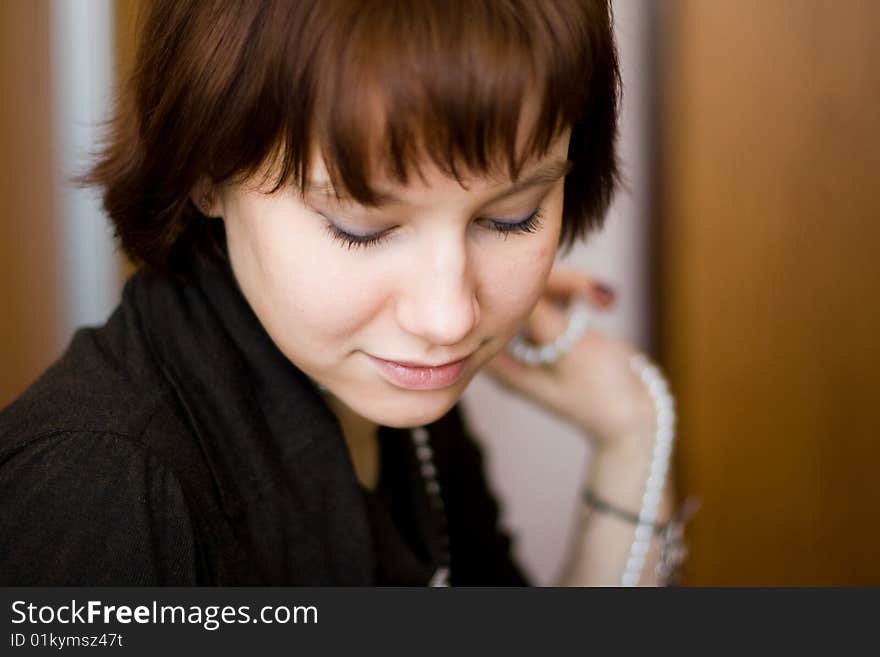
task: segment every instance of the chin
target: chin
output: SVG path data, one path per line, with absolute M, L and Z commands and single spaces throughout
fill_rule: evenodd
M 442 395 L 433 394 L 429 397 L 423 393 L 410 393 L 401 399 L 390 395 L 371 408 L 354 409 L 363 416 L 381 425 L 393 428 L 404 429 L 426 425 L 442 418 L 459 400 L 465 388 L 456 386 L 454 390 L 447 391 Z

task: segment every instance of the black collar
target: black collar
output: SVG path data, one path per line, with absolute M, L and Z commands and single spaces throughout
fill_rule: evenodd
M 173 386 L 212 473 L 224 513 L 266 583 L 297 585 L 370 584 L 377 565 L 366 506 L 339 424 L 308 378 L 281 353 L 263 328 L 240 291 L 228 265 L 202 262 L 194 266 L 192 282 L 180 284 L 142 271 L 134 276 L 125 290 L 125 300 L 136 308 L 149 346 L 167 380 Z

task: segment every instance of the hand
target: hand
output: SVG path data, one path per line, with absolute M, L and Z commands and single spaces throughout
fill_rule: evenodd
M 576 425 L 595 441 L 600 449 L 614 451 L 648 447 L 653 439 L 655 412 L 653 401 L 644 385 L 629 366 L 629 359 L 637 351 L 626 342 L 589 329 L 572 349 L 551 365 L 531 366 L 520 363 L 504 349 L 485 368 L 505 388 L 521 394 Z M 596 309 L 605 310 L 612 304 L 612 294 L 589 275 L 571 268 L 556 268 L 550 274 L 544 294 L 536 305 L 525 326 L 527 337 L 536 344 L 551 342 L 565 330 L 567 318 L 564 306 L 580 296 Z

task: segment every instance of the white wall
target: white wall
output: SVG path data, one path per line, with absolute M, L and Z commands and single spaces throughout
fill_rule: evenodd
M 486 449 L 489 481 L 504 505 L 503 523 L 516 536 L 515 555 L 537 585 L 553 584 L 561 568 L 572 532 L 589 457 L 588 442 L 581 434 L 528 403 L 501 390 L 484 374 L 478 375 L 465 394 L 465 407 L 472 429 Z M 647 132 L 651 90 L 648 66 L 652 10 L 650 0 L 613 0 L 624 87 L 620 150 L 622 168 L 628 189 L 619 191 L 602 232 L 592 235 L 586 244 L 577 245 L 564 262 L 581 268 L 608 282 L 618 294 L 614 310 L 596 318 L 596 329 L 627 338 L 641 349 L 647 348 L 650 324 L 647 314 L 648 284 L 647 240 L 649 181 L 649 136 Z
M 66 345 L 75 329 L 81 326 L 103 324 L 119 300 L 119 271 L 110 226 L 101 208 L 96 190 L 77 188 L 68 182 L 73 176 L 83 173 L 100 141 L 102 123 L 108 115 L 112 83 L 113 50 L 112 45 L 112 5 L 110 0 L 51 0 L 51 28 L 54 161 L 56 170 L 57 220 L 58 242 L 60 246 L 62 307 L 59 350 Z

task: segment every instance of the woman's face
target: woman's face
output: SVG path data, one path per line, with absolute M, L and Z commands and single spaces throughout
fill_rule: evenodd
M 543 159 L 528 164 L 519 179 L 530 184 L 515 187 L 510 180 L 469 179 L 466 189 L 434 168 L 424 170 L 425 181 L 414 175 L 409 186 L 379 186 L 388 200 L 378 209 L 338 201 L 327 187 L 326 169 L 319 157 L 312 166 L 312 184 L 302 199 L 296 190 L 267 194 L 242 184 L 217 189 L 215 211 L 224 219 L 231 264 L 242 292 L 275 344 L 294 364 L 363 418 L 391 427 L 419 426 L 440 418 L 457 402 L 473 376 L 517 333 L 540 296 L 555 257 L 561 229 L 564 176 L 570 132 L 566 131 Z

